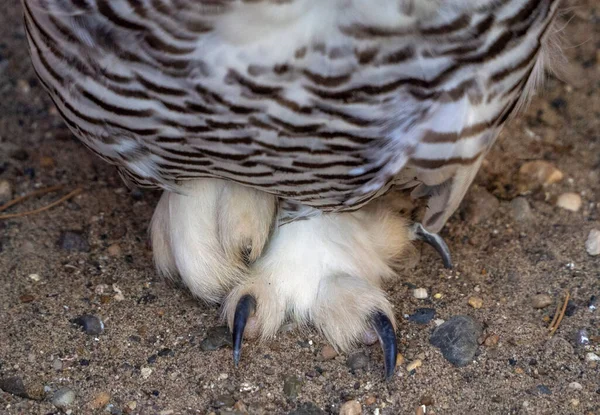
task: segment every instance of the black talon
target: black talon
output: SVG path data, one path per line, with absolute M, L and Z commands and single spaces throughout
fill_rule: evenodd
M 233 358 L 235 367 L 237 367 L 240 359 L 243 337 L 248 318 L 255 308 L 256 302 L 253 296 L 249 295 L 243 295 L 238 302 L 235 310 L 233 328 L 232 336 L 233 338 Z
M 428 232 L 420 223 L 416 223 L 414 229 L 414 233 L 417 239 L 421 240 L 433 247 L 438 253 L 441 257 L 445 268 L 452 269 L 453 267 L 450 250 L 445 242 L 442 237 L 437 234 Z
M 396 365 L 397 353 L 397 342 L 394 328 L 389 318 L 383 312 L 377 312 L 372 319 L 372 323 L 373 327 L 377 333 L 383 352 L 384 358 L 385 374 L 386 380 L 390 380 L 394 373 Z

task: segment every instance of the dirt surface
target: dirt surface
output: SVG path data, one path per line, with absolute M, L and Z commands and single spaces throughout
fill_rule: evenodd
M 68 388 L 76 397 L 63 411 L 75 414 L 109 413 L 118 414 L 292 413 L 297 414 L 338 413 L 345 402 L 357 399 L 366 414 L 413 414 L 423 402 L 429 414 L 600 414 L 600 365 L 590 353 L 600 354 L 600 310 L 589 309 L 590 297 L 600 295 L 600 256 L 588 255 L 584 244 L 591 230 L 600 228 L 600 8 L 594 0 L 581 1 L 564 15 L 569 77 L 565 82 L 550 77 L 546 92 L 505 130 L 476 180 L 477 185 L 443 231 L 454 257 L 455 269 L 447 272 L 430 247 L 422 247 L 419 265 L 405 269 L 389 292 L 399 323 L 400 351 L 405 359 L 391 383 L 382 381 L 382 354 L 377 346 L 360 348 L 365 369 L 349 369 L 347 354 L 325 361 L 320 354 L 327 342 L 315 332 L 283 331 L 274 341 L 264 344 L 246 343 L 240 369 L 234 370 L 230 347 L 208 352 L 203 341 L 211 328 L 220 326 L 218 309 L 197 302 L 185 291 L 156 277 L 147 243 L 147 225 L 159 195 L 155 192 L 132 192 L 125 187 L 114 169 L 91 154 L 69 134 L 37 80 L 28 59 L 18 0 L 1 0 L 0 11 L 0 190 L 6 180 L 16 196 L 58 184 L 65 185 L 62 191 L 24 202 L 7 212 L 38 208 L 80 185 L 84 191 L 70 201 L 37 215 L 0 221 L 0 387 L 0 414 L 49 414 L 62 412 L 51 402 Z M 480 346 L 473 362 L 462 368 L 453 367 L 429 341 L 435 322 L 420 326 L 405 318 L 419 307 L 434 308 L 439 320 L 466 314 L 485 325 L 486 343 Z M 565 174 L 560 182 L 531 190 L 515 201 L 519 192 L 533 184 L 519 182 L 519 167 L 531 160 L 547 160 Z M 70 322 L 85 313 L 99 317 L 106 324 L 103 334 L 87 335 Z M 551 338 L 546 327 L 567 290 L 573 298 L 558 330 Z M 556 207 L 556 198 L 564 192 L 577 192 L 584 202 L 576 213 Z M 553 303 L 542 309 L 533 308 L 533 295 L 546 293 Z M 429 299 L 414 299 L 413 287 L 427 288 Z M 590 344 L 578 343 L 578 331 L 586 329 Z M 410 373 L 406 366 L 418 358 L 423 364 Z M 480 309 L 469 305 L 470 296 L 483 300 Z

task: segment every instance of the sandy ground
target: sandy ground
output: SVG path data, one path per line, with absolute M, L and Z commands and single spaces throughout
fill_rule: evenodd
M 600 354 L 600 311 L 588 308 L 591 296 L 600 296 L 600 256 L 589 256 L 584 245 L 590 229 L 600 227 L 600 8 L 594 0 L 583 0 L 564 15 L 570 76 L 565 83 L 551 77 L 545 93 L 504 132 L 477 179 L 477 185 L 443 232 L 454 254 L 455 270 L 447 271 L 430 248 L 422 246 L 419 265 L 404 270 L 389 291 L 399 322 L 400 351 L 406 360 L 390 383 L 382 382 L 382 354 L 377 346 L 356 350 L 366 356 L 366 368 L 350 370 L 346 354 L 327 361 L 320 356 L 326 341 L 314 332 L 285 331 L 269 344 L 247 343 L 240 369 L 233 368 L 230 347 L 204 352 L 202 343 L 209 329 L 220 326 L 218 309 L 196 302 L 186 291 L 159 279 L 153 270 L 146 229 L 158 196 L 156 192 L 132 193 L 123 185 L 115 170 L 91 154 L 69 135 L 35 77 L 28 59 L 18 0 L 3 0 L 0 6 L 0 180 L 11 184 L 15 197 L 51 185 L 64 184 L 63 194 L 81 185 L 83 192 L 68 202 L 37 215 L 0 221 L 0 383 L 0 414 L 60 414 L 51 397 L 64 387 L 76 393 L 73 403 L 63 410 L 75 414 L 109 413 L 118 414 L 290 413 L 299 414 L 338 413 L 345 402 L 358 399 L 365 414 L 412 414 L 424 402 L 428 414 L 600 414 L 600 370 L 598 362 L 585 360 L 588 353 Z M 474 362 L 463 368 L 454 368 L 428 340 L 435 324 L 417 325 L 404 318 L 420 307 L 433 307 L 441 320 L 465 313 L 485 325 L 486 336 L 498 335 L 480 347 Z M 529 160 L 547 160 L 565 174 L 561 182 L 529 192 L 515 203 L 519 188 L 518 169 Z M 102 335 L 88 335 L 73 327 L 71 320 L 86 313 L 100 317 L 106 326 Z M 567 290 L 573 299 L 556 334 L 550 338 L 546 326 Z M 584 201 L 577 213 L 556 207 L 555 199 L 564 192 L 577 192 Z M 57 198 L 56 193 L 24 202 L 9 212 L 37 208 Z M 533 309 L 532 295 L 548 294 L 554 303 L 543 309 Z M 414 286 L 428 289 L 430 299 L 416 300 L 411 293 Z M 585 347 L 577 342 L 578 331 L 585 329 L 591 342 Z M 483 299 L 481 308 L 472 308 L 467 302 L 472 295 Z M 409 374 L 406 364 L 420 358 L 422 366 Z M 299 379 L 295 392 L 288 388 L 292 377 Z M 123 297 L 116 296 L 113 284 L 121 290 Z

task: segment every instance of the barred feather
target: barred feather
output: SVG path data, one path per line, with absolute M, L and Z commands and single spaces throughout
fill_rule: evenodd
M 437 232 L 457 207 L 504 123 L 524 97 L 544 64 L 543 52 L 558 5 L 558 0 L 263 0 L 23 0 L 26 28 L 35 69 L 69 127 L 92 150 L 121 169 L 122 173 L 138 184 L 177 190 L 179 181 L 199 177 L 222 178 L 265 191 L 287 201 L 284 205 L 291 219 L 311 213 L 311 209 L 330 211 L 354 209 L 383 193 L 390 185 L 418 186 L 413 194 L 431 197 L 424 225 Z

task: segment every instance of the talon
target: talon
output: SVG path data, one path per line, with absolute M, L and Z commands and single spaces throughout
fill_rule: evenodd
M 254 310 L 256 305 L 256 301 L 254 297 L 250 295 L 243 295 L 238 302 L 235 310 L 233 328 L 232 336 L 233 338 L 233 358 L 235 367 L 237 367 L 240 359 L 243 337 L 245 329 L 249 316 Z
M 397 353 L 397 342 L 394 328 L 389 318 L 383 312 L 377 312 L 372 319 L 372 325 L 376 332 L 383 350 L 385 371 L 386 380 L 390 380 L 394 373 L 396 365 Z
M 453 267 L 452 262 L 450 250 L 445 242 L 442 237 L 437 234 L 428 232 L 420 223 L 415 223 L 413 230 L 416 239 L 420 240 L 428 244 L 434 248 L 438 253 L 441 257 L 445 268 L 450 269 Z

